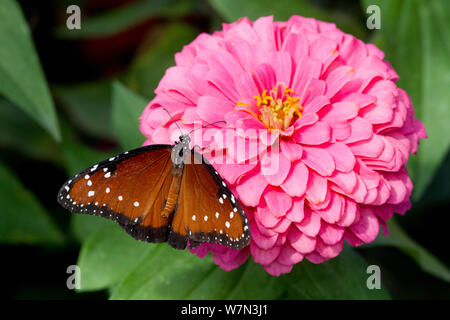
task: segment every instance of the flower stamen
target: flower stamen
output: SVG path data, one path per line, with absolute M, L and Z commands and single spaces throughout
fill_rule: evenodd
M 294 91 L 290 88 L 286 88 L 283 83 L 279 83 L 268 93 L 265 89 L 260 95 L 254 96 L 256 103 L 256 107 L 250 103 L 238 102 L 237 105 L 243 111 L 251 114 L 262 122 L 269 129 L 285 130 L 297 119 L 301 117 L 303 108 L 299 102 L 300 98 L 292 95 L 294 95 Z

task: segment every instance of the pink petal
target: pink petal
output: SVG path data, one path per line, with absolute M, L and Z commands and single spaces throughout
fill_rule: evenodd
M 294 198 L 292 207 L 291 208 L 286 214 L 286 218 L 293 222 L 300 222 L 303 220 L 304 216 L 304 198 Z
M 302 261 L 303 259 L 303 255 L 292 247 L 289 243 L 285 245 L 284 245 L 277 260 L 279 262 L 285 265 L 293 265 Z
M 280 187 L 289 195 L 293 197 L 301 197 L 305 193 L 308 180 L 308 170 L 306 166 L 301 162 L 296 163 L 292 165 L 291 169 L 285 181 Z
M 342 250 L 343 246 L 343 241 L 339 241 L 338 243 L 331 245 L 329 245 L 318 239 L 316 247 L 316 251 L 323 257 L 327 259 L 333 258 L 337 256 Z
M 375 104 L 365 108 L 362 110 L 360 115 L 366 120 L 373 124 L 378 124 L 387 123 L 391 121 L 394 115 L 392 106 L 382 101 L 380 101 Z
M 344 172 L 350 172 L 353 168 L 355 164 L 355 159 L 354 155 L 352 151 L 349 147 L 344 144 L 340 142 L 335 143 L 331 144 L 326 148 L 327 150 L 334 160 L 335 165 L 337 170 Z
M 281 152 L 292 162 L 301 159 L 303 152 L 303 151 L 302 147 L 298 144 L 292 141 L 288 141 L 282 140 L 280 142 Z
M 291 163 L 282 153 L 270 151 L 264 154 L 261 160 L 261 173 L 268 183 L 274 186 L 278 186 L 282 184 L 285 180 L 290 170 Z
M 408 190 L 407 186 L 411 184 L 409 177 L 405 174 L 387 174 L 385 177 L 391 188 L 388 203 L 397 204 L 401 203 L 407 199 L 410 195 L 412 187 Z
M 345 199 L 345 205 L 343 213 L 340 220 L 336 224 L 343 227 L 347 227 L 351 225 L 356 221 L 359 219 L 358 205 L 352 200 L 350 199 Z
M 363 244 L 364 244 L 364 242 L 356 236 L 353 232 L 348 229 L 346 229 L 344 236 L 344 238 L 350 245 L 355 246 L 359 246 Z
M 357 179 L 356 175 L 354 171 L 347 172 L 349 173 L 336 172 L 330 177 L 327 179 L 329 180 L 337 185 L 341 190 L 337 191 L 345 194 L 352 194 L 354 191 L 356 187 L 357 183 Z M 335 186 L 331 186 L 331 189 L 336 190 Z
M 331 128 L 327 123 L 319 121 L 312 125 L 308 126 L 304 126 L 296 130 L 293 137 L 297 143 L 309 145 L 317 145 L 325 143 L 329 141 L 331 137 Z
M 266 180 L 259 174 L 254 174 L 247 177 L 237 186 L 236 185 L 236 190 L 239 196 L 239 199 L 244 205 L 256 207 L 259 204 L 262 194 L 267 186 L 268 184 Z
M 319 233 L 320 238 L 322 239 L 324 243 L 329 245 L 333 245 L 341 241 L 344 235 L 345 228 L 326 223 L 322 223 Z
M 275 217 L 281 217 L 285 215 L 287 211 L 291 208 L 292 204 L 292 199 L 289 195 L 274 188 L 268 188 L 264 194 L 264 198 L 268 207 Z
M 317 122 L 319 118 L 318 117 L 315 113 L 310 113 L 304 115 L 297 120 L 294 125 L 295 129 L 298 130 L 302 128 L 304 126 L 312 125 Z
M 320 203 L 324 201 L 328 192 L 327 179 L 324 178 L 310 171 L 306 192 L 307 199 L 311 202 L 314 203 Z
M 257 211 L 255 215 L 255 219 L 257 223 L 258 224 L 270 229 L 274 227 L 279 223 L 280 219 L 281 218 L 276 218 L 268 207 L 264 205 L 265 206 L 261 206 L 257 207 Z
M 247 174 L 251 171 L 256 167 L 256 163 L 244 164 L 237 164 L 233 163 L 233 160 L 227 157 L 224 163 L 220 164 L 214 164 L 214 166 L 217 170 L 221 176 L 223 178 L 230 184 L 235 184 L 239 182 L 241 178 Z
M 305 256 L 306 259 L 312 263 L 317 264 L 318 264 L 322 263 L 326 261 L 326 258 L 323 257 L 318 253 L 314 251 L 315 252 L 310 253 L 306 255 Z
M 278 234 L 276 234 L 270 237 L 265 236 L 259 232 L 259 230 L 254 223 L 255 222 L 250 222 L 251 226 L 251 239 L 257 244 L 259 248 L 264 249 L 268 249 L 272 248 L 275 244 L 277 240 Z
M 250 252 L 250 250 L 246 248 L 238 250 L 228 248 L 227 252 L 223 254 L 212 252 L 212 257 L 215 264 L 219 265 L 222 269 L 226 271 L 230 271 L 238 267 L 244 263 L 248 259 Z
M 329 99 L 325 96 L 315 96 L 311 101 L 304 105 L 304 112 L 306 117 L 306 114 L 315 114 L 324 107 L 330 103 Z
M 292 221 L 288 219 L 280 219 L 279 223 L 271 229 L 273 231 L 277 233 L 278 234 L 282 234 L 286 232 L 292 224 Z M 292 206 L 290 211 L 289 209 L 289 213 L 292 209 Z M 281 238 L 280 236 L 279 239 Z
M 355 103 L 351 102 L 337 102 L 328 107 L 323 110 L 326 114 L 322 118 L 322 120 L 332 123 L 338 121 L 343 121 L 355 118 L 358 114 L 359 107 Z
M 196 112 L 201 119 L 210 123 L 218 121 L 223 121 L 225 117 L 225 114 L 232 110 L 234 107 L 231 103 L 215 97 L 209 96 L 203 96 L 198 99 L 197 105 Z
M 354 155 L 363 157 L 372 158 L 377 158 L 383 151 L 385 147 L 385 141 L 376 134 L 374 134 L 371 139 L 354 143 L 349 146 Z
M 332 97 L 349 81 L 353 78 L 353 71 L 352 73 L 353 68 L 349 66 L 341 66 L 332 71 L 328 76 L 326 80 L 327 86 L 326 96 L 328 97 Z
M 289 233 L 288 236 L 288 240 L 292 247 L 297 251 L 303 254 L 306 254 L 311 252 L 315 250 L 316 242 L 316 238 L 307 236 L 296 228 L 292 228 Z
M 281 274 L 285 274 L 291 272 L 293 265 L 285 265 L 276 261 L 273 262 L 269 264 L 263 265 L 263 267 L 265 271 L 273 276 L 280 276 Z
M 304 92 L 307 90 L 308 84 L 312 78 L 318 79 L 322 66 L 320 62 L 305 56 L 303 56 L 297 62 L 297 66 L 295 72 L 294 70 L 294 75 L 292 83 L 292 88 L 297 95 L 301 97 L 304 96 Z
M 278 256 L 281 250 L 281 246 L 276 246 L 269 249 L 261 249 L 253 242 L 250 243 L 250 248 L 253 258 L 256 263 L 259 263 L 265 265 L 272 263 Z
M 194 122 L 201 121 L 201 120 L 196 111 L 196 107 L 190 107 L 185 110 L 181 119 L 181 123 L 184 124 L 194 124 Z
M 333 224 L 337 222 L 341 217 L 345 206 L 345 202 L 342 196 L 339 195 L 333 192 L 331 194 L 330 201 L 327 207 L 323 209 L 319 210 L 317 210 L 317 212 L 321 217 L 322 219 L 331 224 Z
M 379 232 L 379 225 L 378 220 L 376 216 L 371 209 L 364 207 L 360 207 L 360 216 L 357 222 L 350 226 L 350 230 L 360 239 L 366 243 L 372 242 L 377 236 Z
M 302 162 L 322 176 L 330 176 L 334 172 L 335 168 L 335 163 L 329 152 L 324 149 L 312 147 L 306 147 L 302 147 L 304 152 Z
M 306 208 L 305 209 L 304 214 L 305 212 L 304 218 L 300 223 L 296 223 L 297 228 L 304 233 L 309 236 L 314 237 L 317 235 L 320 229 L 321 223 L 321 219 L 319 215 L 318 215 L 314 212 Z
M 371 138 L 373 134 L 373 131 L 371 123 L 359 117 L 356 117 L 356 118 L 350 121 L 349 122 L 351 129 L 351 136 L 346 139 L 343 142 L 347 144 L 359 141 L 366 140 Z

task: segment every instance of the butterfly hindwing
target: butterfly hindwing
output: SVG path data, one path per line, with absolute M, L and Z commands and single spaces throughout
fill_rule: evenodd
M 183 177 L 178 202 L 178 209 L 172 223 L 172 230 L 168 241 L 180 244 L 184 238 L 189 239 L 189 246 L 194 247 L 203 242 L 219 243 L 238 250 L 248 245 L 250 238 L 250 231 L 248 221 L 243 210 L 238 201 L 212 165 L 197 152 L 191 150 L 190 159 L 184 166 Z
M 101 162 L 79 173 L 63 185 L 58 194 L 58 202 L 64 207 L 75 213 L 82 213 L 102 216 L 116 221 L 129 233 L 137 239 L 152 242 L 167 242 L 169 227 L 169 220 L 161 217 L 160 213 L 171 183 L 172 176 L 171 145 L 151 145 L 126 152 Z

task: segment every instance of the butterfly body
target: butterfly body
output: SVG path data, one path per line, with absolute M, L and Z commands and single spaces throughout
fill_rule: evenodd
M 237 249 L 246 246 L 250 239 L 250 232 L 247 218 L 241 206 L 224 181 L 207 160 L 189 147 L 190 139 L 188 135 L 180 136 L 180 141 L 174 145 L 151 145 L 129 151 L 101 162 L 81 172 L 65 183 L 58 193 L 58 202 L 72 212 L 99 215 L 116 221 L 126 231 L 136 239 L 151 242 L 168 242 L 173 248 L 184 249 L 188 241 L 191 248 L 205 242 L 219 243 Z

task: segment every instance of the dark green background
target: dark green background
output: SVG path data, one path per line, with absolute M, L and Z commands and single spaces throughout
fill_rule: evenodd
M 185 299 L 276 299 L 448 299 L 450 295 L 448 235 L 450 199 L 450 157 L 448 151 L 450 140 L 450 27 L 450 0 L 364 0 L 360 1 L 306 0 L 157 0 L 148 1 L 106 0 L 65 1 L 0 0 L 0 243 L 2 255 L 1 272 L 6 282 L 1 293 L 6 299 Z M 390 222 L 390 236 L 360 248 L 345 247 L 341 255 L 321 265 L 314 265 L 306 261 L 296 265 L 290 274 L 273 278 L 251 260 L 233 272 L 225 272 L 213 264 L 211 257 L 200 259 L 186 252 L 175 251 L 167 246 L 136 242 L 112 222 L 96 217 L 70 214 L 56 204 L 56 193 L 68 176 L 115 153 L 139 146 L 144 140 L 138 129 L 138 118 L 167 68 L 174 64 L 173 55 L 200 33 L 218 30 L 223 22 L 233 22 L 243 15 L 253 19 L 265 15 L 274 15 L 276 20 L 287 20 L 293 13 L 336 23 L 343 30 L 380 47 L 401 77 L 398 83 L 411 96 L 418 118 L 425 123 L 430 138 L 420 144 L 418 155 L 412 156 L 408 168 L 414 181 L 413 208 L 404 217 L 398 216 Z M 66 9 L 69 4 L 79 4 L 82 14 L 82 30 L 72 32 L 65 27 Z M 365 27 L 366 9 L 372 3 L 381 8 L 381 30 L 370 31 Z M 76 292 L 66 289 L 67 267 L 73 264 L 80 265 L 82 290 Z M 380 265 L 383 284 L 381 290 L 367 290 L 368 264 Z

